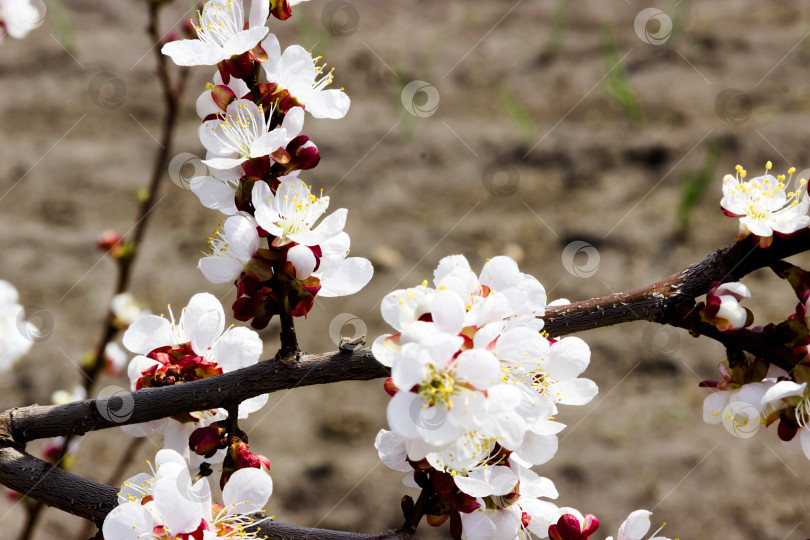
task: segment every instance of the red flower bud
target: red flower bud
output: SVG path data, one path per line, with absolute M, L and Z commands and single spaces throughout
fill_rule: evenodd
M 213 456 L 221 447 L 221 442 L 226 430 L 218 425 L 220 423 L 215 423 L 207 427 L 199 428 L 193 431 L 189 438 L 189 448 L 199 455 L 209 458 Z

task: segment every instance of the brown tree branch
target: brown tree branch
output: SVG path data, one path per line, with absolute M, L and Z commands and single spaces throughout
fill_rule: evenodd
M 790 238 L 775 238 L 770 248 L 757 248 L 751 237 L 713 252 L 703 260 L 677 273 L 646 287 L 547 309 L 544 329 L 552 336 L 559 336 L 606 326 L 638 320 L 644 320 L 685 327 L 683 306 L 688 306 L 687 314 L 694 306 L 695 299 L 707 293 L 714 281 L 726 282 L 737 281 L 747 274 L 790 256 L 810 250 L 810 229 L 803 229 Z
M 29 441 L 54 436 L 74 436 L 95 430 L 165 418 L 185 412 L 225 407 L 230 403 L 239 402 L 254 396 L 291 388 L 348 380 L 366 380 L 389 376 L 389 370 L 375 360 L 369 349 L 353 353 L 342 352 L 303 355 L 295 362 L 285 359 L 272 359 L 222 375 L 173 386 L 143 389 L 132 393 L 123 393 L 109 398 L 84 400 L 63 405 L 41 406 L 37 405 L 0 412 L 0 445 L 6 430 L 8 443 L 19 445 Z

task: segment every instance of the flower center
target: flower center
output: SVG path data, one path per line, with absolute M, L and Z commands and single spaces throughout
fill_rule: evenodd
M 452 406 L 455 387 L 455 381 L 451 372 L 446 370 L 441 370 L 433 365 L 429 365 L 428 370 L 428 374 L 419 389 L 418 395 L 430 406 L 442 404 L 448 409 Z
M 749 218 L 756 220 L 771 220 L 782 211 L 798 206 L 805 193 L 807 180 L 800 178 L 796 191 L 785 192 L 792 179 L 795 168 L 791 168 L 787 173 L 791 176 L 778 175 L 775 179 L 767 174 L 765 176 L 753 179 L 747 182 L 742 181 L 746 175 L 746 171 L 737 165 L 737 176 L 733 177 L 729 175 L 724 180 L 728 183 L 736 182 L 731 191 L 736 197 L 743 199 L 747 209 L 746 214 Z M 770 171 L 770 161 L 766 166 L 766 170 Z
M 311 193 L 304 194 L 300 192 L 296 192 L 292 197 L 285 195 L 279 205 L 278 213 L 281 218 L 277 224 L 282 230 L 282 237 L 286 244 L 289 240 L 289 236 L 309 230 L 314 222 L 321 214 L 321 210 L 320 205 L 314 204 L 321 200 Z
M 246 159 L 250 158 L 252 144 L 257 139 L 266 131 L 263 108 L 259 104 L 260 119 L 256 118 L 254 113 L 250 111 L 246 103 L 238 104 L 236 116 L 229 114 L 220 122 L 220 126 L 224 139 L 218 136 L 217 138 L 227 147 L 235 152 L 242 158 Z
M 202 12 L 197 10 L 199 25 L 194 25 L 193 19 L 191 23 L 197 31 L 198 39 L 204 43 L 223 47 L 228 40 L 243 29 L 244 17 L 240 0 L 236 2 L 232 0 L 225 2 L 221 0 L 213 0 L 204 5 Z

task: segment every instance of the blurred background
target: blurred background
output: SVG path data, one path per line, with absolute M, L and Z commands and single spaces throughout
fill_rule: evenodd
M 370 341 L 387 330 L 379 314 L 380 299 L 391 290 L 428 281 L 442 256 L 461 253 L 478 269 L 488 257 L 507 253 L 544 284 L 550 298 L 584 299 L 647 285 L 679 270 L 734 240 L 738 223 L 720 213 L 721 179 L 739 163 L 756 176 L 770 159 L 776 172 L 810 169 L 810 147 L 806 142 L 810 109 L 810 5 L 800 0 L 755 3 L 738 0 L 647 2 L 616 0 L 474 1 L 316 0 L 295 7 L 292 20 L 268 22 L 284 47 L 298 42 L 335 67 L 335 83 L 352 97 L 352 109 L 343 121 L 306 119 L 305 131 L 321 149 L 321 165 L 301 177 L 331 196 L 331 208 L 348 207 L 352 254 L 370 258 L 376 267 L 373 282 L 353 298 L 320 300 L 297 331 L 305 351 L 334 351 L 337 338 L 363 328 Z M 47 2 L 48 19 L 24 41 L 5 39 L 0 47 L 0 276 L 17 286 L 23 304 L 43 330 L 42 338 L 0 383 L 0 409 L 49 402 L 52 392 L 80 384 L 79 361 L 95 344 L 114 283 L 114 264 L 94 247 L 102 230 L 130 231 L 137 209 L 136 193 L 146 185 L 157 150 L 162 105 L 146 23 L 145 0 Z M 601 392 L 589 406 L 563 409 L 557 419 L 567 424 L 556 458 L 536 471 L 553 480 L 561 494 L 556 503 L 599 516 L 599 539 L 612 534 L 632 509 L 649 509 L 667 537 L 797 540 L 810 536 L 810 473 L 805 456 L 782 447 L 772 427 L 746 439 L 702 422 L 703 379 L 714 378 L 725 351 L 718 344 L 650 323 L 638 322 L 582 334 L 593 350 L 588 376 L 598 383 Z M 384 426 L 388 397 L 378 379 L 272 393 L 268 405 L 245 423 L 254 450 L 270 457 L 275 490 L 267 510 L 282 522 L 371 533 L 400 525 L 400 496 L 417 495 L 379 462 L 372 440 Z M 206 238 L 221 218 L 183 187 L 192 171 L 165 178 L 134 271 L 132 292 L 153 313 L 185 304 L 193 293 L 210 290 L 230 305 L 234 288 L 209 284 L 195 267 Z M 104 482 L 132 440 L 116 430 L 87 434 L 72 472 Z M 756 324 L 783 320 L 795 307 L 792 291 L 764 269 L 747 277 Z M 193 103 L 214 69 L 193 69 L 172 153 L 202 154 Z M 41 519 L 37 540 L 75 538 L 83 525 L 79 519 L 52 509 Z M 25 519 L 24 505 L 5 499 L 0 502 L 3 538 L 16 538 Z M 188 1 L 176 0 L 163 12 L 164 33 L 190 17 Z M 155 441 L 143 444 L 122 479 L 144 469 L 158 447 Z M 275 354 L 277 324 L 262 332 L 266 358 Z M 106 377 L 95 388 L 127 385 L 125 378 Z M 418 536 L 448 537 L 422 523 Z

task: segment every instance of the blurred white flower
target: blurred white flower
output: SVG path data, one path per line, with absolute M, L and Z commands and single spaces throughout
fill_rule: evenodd
M 110 308 L 114 316 L 114 321 L 115 325 L 124 330 L 137 319 L 143 315 L 151 313 L 148 309 L 143 309 L 139 303 L 135 299 L 131 293 L 125 292 L 116 295 L 112 298 Z
M 7 370 L 21 357 L 28 352 L 33 342 L 32 337 L 38 335 L 36 327 L 24 319 L 24 308 L 18 304 L 18 291 L 8 282 L 0 279 L 0 371 Z
M 31 30 L 36 28 L 40 25 L 45 14 L 28 0 L 0 0 L 0 42 L 6 34 L 14 38 L 20 39 L 25 37 Z

